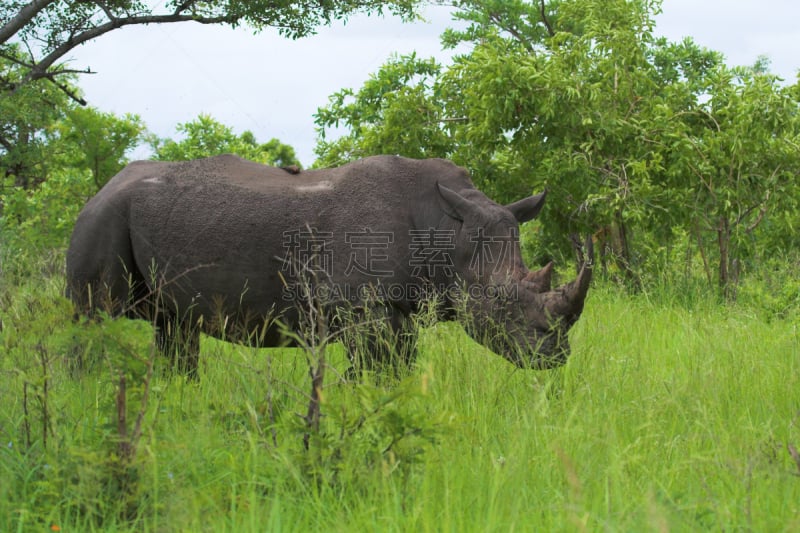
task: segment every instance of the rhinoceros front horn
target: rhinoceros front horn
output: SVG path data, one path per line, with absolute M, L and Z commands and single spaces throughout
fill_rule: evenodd
M 556 317 L 569 317 L 575 319 L 581 314 L 592 277 L 592 269 L 591 264 L 584 264 L 577 278 L 571 282 L 551 292 L 546 300 L 545 307 L 551 316 Z

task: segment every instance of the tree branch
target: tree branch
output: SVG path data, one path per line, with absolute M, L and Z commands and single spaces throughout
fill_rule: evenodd
M 12 151 L 14 149 L 14 145 L 7 139 L 1 133 L 0 135 L 0 145 L 8 151 Z
M 59 71 L 50 75 L 45 78 L 55 85 L 59 89 L 63 92 L 71 99 L 77 103 L 82 106 L 88 105 L 88 102 L 75 91 L 65 84 L 59 83 L 53 77 L 64 73 L 64 71 Z M 83 73 L 88 73 L 87 71 L 83 71 Z
M 527 50 L 532 53 L 533 51 L 533 47 L 527 39 L 512 25 L 504 25 L 503 21 L 500 16 L 490 12 L 489 19 L 501 29 L 509 33 L 513 37 Z
M 545 8 L 545 4 L 544 0 L 540 0 L 540 11 L 541 19 L 546 28 L 548 33 L 550 37 L 554 37 L 555 33 L 546 15 Z
M 12 18 L 0 28 L 0 44 L 5 43 L 34 18 L 40 12 L 45 9 L 51 4 L 55 3 L 58 0 L 33 0 L 19 11 L 17 15 Z
M 191 7 L 195 2 L 195 0 L 186 0 L 180 4 L 176 6 L 174 13 L 175 14 L 177 15 L 182 13 Z
M 748 235 L 753 232 L 763 220 L 768 211 L 768 206 L 771 195 L 771 191 L 769 188 L 765 194 L 763 201 L 750 207 L 738 216 L 733 225 L 738 225 L 753 211 L 760 206 L 760 210 L 755 219 L 752 223 L 746 226 L 745 231 Z M 780 168 L 776 168 L 771 177 L 775 176 Z
M 101 1 L 97 0 L 93 1 L 105 14 L 107 18 L 111 21 L 113 21 L 117 19 L 117 18 L 105 3 Z
M 26 62 L 19 58 L 13 55 L 7 54 L 0 51 L 0 58 L 4 59 L 10 62 L 23 67 L 28 68 L 33 68 L 34 65 Z
M 38 78 L 43 78 L 47 79 L 67 95 L 70 99 L 83 106 L 87 105 L 87 101 L 78 95 L 76 91 L 65 84 L 56 81 L 56 77 L 66 74 L 91 74 L 95 73 L 88 68 L 84 70 L 60 68 L 58 70 L 46 72 Z M 11 55 L 0 53 L 0 58 L 25 68 L 34 69 L 37 65 L 29 63 Z M 14 82 L 10 80 L 5 80 L 6 84 L 4 88 L 9 90 L 13 95 L 26 82 Z
M 387 6 L 398 13 L 414 13 L 413 5 L 420 1 L 396 0 L 389 2 L 378 2 L 374 0 L 310 2 L 264 2 L 256 8 L 242 1 L 244 9 L 239 9 L 236 2 L 212 2 L 197 0 L 173 0 L 171 12 L 156 14 L 152 3 L 129 0 L 73 0 L 66 2 L 59 0 L 23 0 L 15 16 L 0 26 L 0 45 L 30 27 L 31 32 L 20 39 L 22 45 L 28 46 L 29 41 L 38 41 L 36 51 L 45 55 L 40 60 L 29 46 L 30 62 L 26 66 L 29 70 L 13 90 L 33 81 L 55 75 L 52 71 L 53 66 L 74 48 L 113 30 L 132 25 L 161 24 L 192 21 L 202 24 L 226 24 L 234 26 L 245 19 L 256 28 L 270 26 L 291 37 L 299 37 L 313 31 L 314 24 L 330 22 L 332 18 L 359 11 L 380 12 Z M 32 25 L 38 17 L 48 17 L 40 33 Z M 12 13 L 17 7 L 3 11 Z
M 53 75 L 48 72 L 55 62 L 79 45 L 101 36 L 109 32 L 126 26 L 183 22 L 192 21 L 204 24 L 232 23 L 238 20 L 238 16 L 224 15 L 209 17 L 200 17 L 193 15 L 169 14 L 171 15 L 146 15 L 112 19 L 108 22 L 75 35 L 57 47 L 39 62 L 31 67 L 31 71 L 27 75 L 20 83 L 18 87 L 30 82 Z

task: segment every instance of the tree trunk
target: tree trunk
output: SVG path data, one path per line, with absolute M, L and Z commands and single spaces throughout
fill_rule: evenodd
M 617 252 L 615 256 L 618 268 L 623 272 L 626 280 L 632 283 L 638 288 L 638 281 L 632 267 L 632 258 L 630 248 L 628 230 L 622 215 L 622 211 L 618 210 L 615 214 L 615 236 Z
M 698 251 L 702 259 L 704 271 L 709 287 L 713 287 L 713 277 L 709 261 L 702 240 L 702 236 L 699 224 L 696 220 L 693 226 L 694 237 L 696 239 Z
M 724 215 L 720 217 L 717 231 L 718 233 L 719 259 L 719 275 L 718 282 L 723 295 L 727 298 L 729 296 L 730 286 L 729 259 L 730 255 L 730 225 L 728 219 Z

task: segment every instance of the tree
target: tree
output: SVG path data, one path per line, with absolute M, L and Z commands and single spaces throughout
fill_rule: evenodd
M 63 74 L 87 71 L 70 69 L 58 63 L 74 48 L 114 30 L 127 26 L 175 23 L 189 21 L 204 24 L 247 25 L 259 30 L 268 27 L 277 28 L 280 33 L 293 39 L 312 34 L 318 26 L 359 12 L 378 13 L 389 11 L 408 18 L 412 16 L 419 0 L 394 0 L 387 2 L 372 0 L 335 0 L 320 2 L 277 2 L 262 0 L 169 0 L 157 3 L 137 0 L 12 0 L 0 4 L 0 56 L 16 63 L 26 71 L 25 76 L 14 84 L 10 91 L 39 79 L 46 79 L 59 86 L 72 97 L 77 97 L 73 91 L 59 81 Z M 27 52 L 23 55 L 12 53 L 10 43 L 15 40 L 20 43 Z
M 0 191 L 8 187 L 32 188 L 46 179 L 49 164 L 47 160 L 47 131 L 66 115 L 70 103 L 67 95 L 52 84 L 38 84 L 18 85 L 27 73 L 18 63 L 4 56 L 0 56 Z M 21 58 L 19 46 L 7 47 L 8 53 Z M 66 84 L 72 81 L 72 77 L 65 77 L 62 81 Z
M 450 32 L 446 41 L 452 45 L 465 40 L 474 44 L 473 53 L 457 61 L 449 74 L 462 89 L 463 107 L 469 115 L 469 147 L 484 167 L 491 172 L 487 179 L 505 173 L 512 187 L 514 182 L 548 188 L 551 193 L 542 236 L 546 249 L 568 242 L 567 234 L 579 233 L 605 236 L 599 248 L 602 266 L 611 263 L 627 280 L 636 281 L 638 256 L 633 227 L 655 227 L 665 202 L 671 201 L 660 186 L 665 148 L 656 142 L 666 131 L 681 126 L 667 117 L 693 101 L 694 95 L 668 90 L 652 59 L 656 46 L 652 33 L 657 2 L 574 0 L 557 2 L 507 2 L 487 8 L 482 2 L 468 2 L 460 17 L 472 23 L 465 33 Z
M 349 89 L 344 89 L 330 96 L 328 106 L 319 109 L 315 117 L 319 141 L 315 150 L 319 158 L 316 164 L 320 166 L 334 166 L 368 155 L 382 153 L 393 153 L 415 158 L 434 157 L 447 157 L 451 154 L 452 144 L 443 126 L 446 124 L 438 93 L 439 88 L 438 79 L 443 68 L 433 59 L 423 60 L 412 54 L 408 56 L 393 57 L 372 76 L 357 93 Z M 328 132 L 343 126 L 350 132 L 333 140 L 327 141 Z
M 426 71 L 414 56 L 392 59 L 358 91 L 339 91 L 316 116 L 321 135 L 318 153 L 324 162 L 372 153 L 443 154 L 469 168 L 479 187 L 501 204 L 543 188 L 550 190 L 541 228 L 526 238 L 536 241 L 536 259 L 568 254 L 569 234 L 594 234 L 603 268 L 637 285 L 647 271 L 659 276 L 676 246 L 686 247 L 686 255 L 699 254 L 705 266 L 718 259 L 718 285 L 727 287 L 731 269 L 757 236 L 758 226 L 790 231 L 799 193 L 795 185 L 799 161 L 797 88 L 782 89 L 763 60 L 751 69 L 730 69 L 718 53 L 699 47 L 689 39 L 676 43 L 653 37 L 654 17 L 660 8 L 660 0 L 462 0 L 455 16 L 467 23 L 466 28 L 443 33 L 445 46 L 470 45 L 471 52 L 455 56 L 452 66 Z M 331 140 L 330 131 L 343 123 L 349 132 Z M 775 212 L 786 222 L 763 224 Z M 708 245 L 709 234 L 715 236 L 716 250 Z
M 0 230 L 10 230 L 2 235 L 4 243 L 20 247 L 51 248 L 65 245 L 80 209 L 102 186 L 128 162 L 127 154 L 143 140 L 145 128 L 138 117 L 128 115 L 120 117 L 88 107 L 82 107 L 64 102 L 63 108 L 59 108 L 59 119 L 46 113 L 50 121 L 31 137 L 38 153 L 29 152 L 28 163 L 35 163 L 31 168 L 36 179 L 26 185 L 9 186 L 0 192 Z
M 66 108 L 65 97 L 81 105 L 87 104 L 74 84 L 77 75 L 90 70 L 81 68 L 73 69 L 62 63 L 72 49 L 117 29 L 133 25 L 167 24 L 188 21 L 204 24 L 247 25 L 257 30 L 272 27 L 291 39 L 310 35 L 320 25 L 358 13 L 376 13 L 391 12 L 407 19 L 413 17 L 420 0 L 333 0 L 321 2 L 277 2 L 262 0 L 168 0 L 164 2 L 150 2 L 143 0 L 4 0 L 0 5 L 0 171 L 11 177 L 11 187 L 31 188 L 46 177 L 41 168 L 45 164 L 40 149 L 43 130 L 63 115 Z M 3 179 L 1 186 L 7 186 L 8 179 Z
M 56 128 L 60 144 L 52 143 L 52 150 L 59 150 L 65 165 L 77 168 L 85 168 L 89 170 L 96 190 L 102 188 L 108 180 L 121 170 L 128 163 L 127 154 L 144 140 L 146 130 L 138 115 L 126 115 L 121 117 L 92 108 L 75 106 L 68 111 L 66 117 Z
M 693 153 L 681 161 L 685 167 L 693 192 L 690 225 L 697 232 L 712 233 L 717 250 L 717 282 L 726 295 L 730 295 L 735 287 L 742 261 L 753 253 L 752 246 L 755 231 L 771 212 L 796 211 L 800 190 L 797 185 L 800 162 L 798 151 L 798 106 L 789 88 L 780 86 L 776 77 L 768 73 L 761 61 L 751 68 L 729 68 L 721 66 L 713 72 L 710 80 L 713 85 L 708 101 L 700 104 L 699 110 L 703 115 L 702 127 L 692 129 L 686 134 Z M 703 246 L 698 233 L 698 245 Z
M 247 131 L 237 136 L 232 129 L 220 123 L 209 116 L 201 114 L 196 120 L 177 125 L 177 131 L 185 136 L 179 141 L 168 139 L 155 139 L 152 143 L 155 154 L 155 159 L 167 161 L 187 160 L 228 153 L 235 154 L 250 160 L 266 164 L 285 167 L 301 166 L 292 147 L 281 143 L 277 138 L 262 144 L 257 142 L 252 132 Z
M 649 136 L 645 131 L 659 104 L 640 96 L 653 92 L 655 73 L 648 56 L 652 21 L 649 2 L 579 0 L 546 2 L 464 0 L 456 17 L 470 24 L 464 31 L 446 31 L 442 42 L 451 47 L 465 43 L 472 46 L 471 53 L 457 56 L 453 65 L 429 81 L 409 57 L 403 66 L 391 61 L 345 106 L 341 105 L 343 92 L 334 96 L 329 107 L 318 114 L 318 124 L 325 129 L 342 121 L 351 129 L 345 140 L 353 154 L 379 147 L 384 151 L 409 152 L 401 141 L 404 137 L 436 139 L 435 152 L 450 154 L 456 161 L 467 165 L 481 188 L 500 202 L 509 202 L 536 189 L 548 188 L 552 232 L 549 243 L 568 242 L 563 233 L 591 233 L 611 225 L 622 242 L 615 257 L 620 268 L 630 273 L 632 260 L 629 219 L 644 216 L 645 199 L 631 190 L 642 181 L 641 193 L 653 191 L 646 188 L 650 169 L 658 166 L 658 157 L 648 146 L 632 141 Z M 415 120 L 393 121 L 389 118 L 403 110 L 426 109 Z M 387 73 L 406 72 L 417 75 L 382 83 Z M 408 93 L 415 96 L 413 108 L 409 104 Z M 432 146 L 424 145 L 416 151 L 426 152 Z M 381 99 L 371 94 L 383 91 Z M 374 143 L 379 138 L 389 142 Z

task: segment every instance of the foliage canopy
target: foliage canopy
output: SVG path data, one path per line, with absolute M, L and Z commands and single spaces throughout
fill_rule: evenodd
M 704 275 L 727 291 L 742 269 L 753 267 L 758 257 L 797 245 L 797 237 L 800 160 L 800 128 L 797 87 L 783 85 L 762 59 L 753 67 L 728 67 L 719 53 L 702 48 L 689 39 L 675 43 L 654 36 L 654 17 L 661 7 L 658 0 L 602 0 L 504 1 L 464 0 L 454 16 L 463 22 L 462 29 L 443 32 L 443 45 L 468 49 L 447 67 L 414 56 L 393 57 L 357 91 L 346 89 L 335 93 L 317 115 L 319 165 L 328 165 L 377 152 L 448 157 L 470 169 L 483 191 L 503 203 L 545 188 L 550 191 L 542 228 L 528 238 L 536 244 L 536 261 L 567 255 L 570 234 L 593 234 L 599 243 L 602 267 L 636 284 L 682 255 L 691 271 L 696 258 Z M 331 139 L 332 129 L 344 125 L 346 133 Z
M 220 123 L 208 115 L 201 114 L 193 121 L 177 125 L 177 132 L 185 137 L 181 140 L 165 139 L 153 139 L 154 159 L 166 161 L 188 160 L 228 153 L 235 154 L 247 159 L 265 164 L 284 167 L 300 165 L 293 148 L 274 138 L 266 143 L 258 143 L 252 132 L 246 131 L 239 135 L 235 134 L 231 128 Z
M 76 0 L 11 0 L 0 5 L 0 55 L 17 63 L 28 71 L 26 75 L 17 85 L 44 78 L 55 82 L 58 76 L 71 71 L 66 67 L 57 65 L 71 49 L 124 26 L 193 22 L 204 24 L 246 25 L 258 30 L 268 27 L 277 28 L 280 33 L 292 39 L 312 34 L 318 26 L 359 12 L 380 13 L 388 11 L 410 19 L 418 2 L 414 0 L 395 0 L 388 2 L 369 0 L 336 0 L 321 2 L 302 2 L 255 0 L 171 0 L 156 3 L 139 0 L 98 0 L 89 2 Z M 9 42 L 19 41 L 27 52 L 23 55 L 9 53 Z
M 91 72 L 83 68 L 73 68 L 63 62 L 70 51 L 107 33 L 127 26 L 194 22 L 204 24 L 245 25 L 257 30 L 273 28 L 289 38 L 298 38 L 311 34 L 321 25 L 359 13 L 395 13 L 406 19 L 414 17 L 419 0 L 395 0 L 388 2 L 372 0 L 336 0 L 320 2 L 217 0 L 168 0 L 164 2 L 151 2 L 140 0 L 9 0 L 0 3 L 0 171 L 13 178 L 12 186 L 28 189 L 44 181 L 42 148 L 45 130 L 63 116 L 68 102 L 86 105 L 79 88 L 75 86 L 76 75 Z

